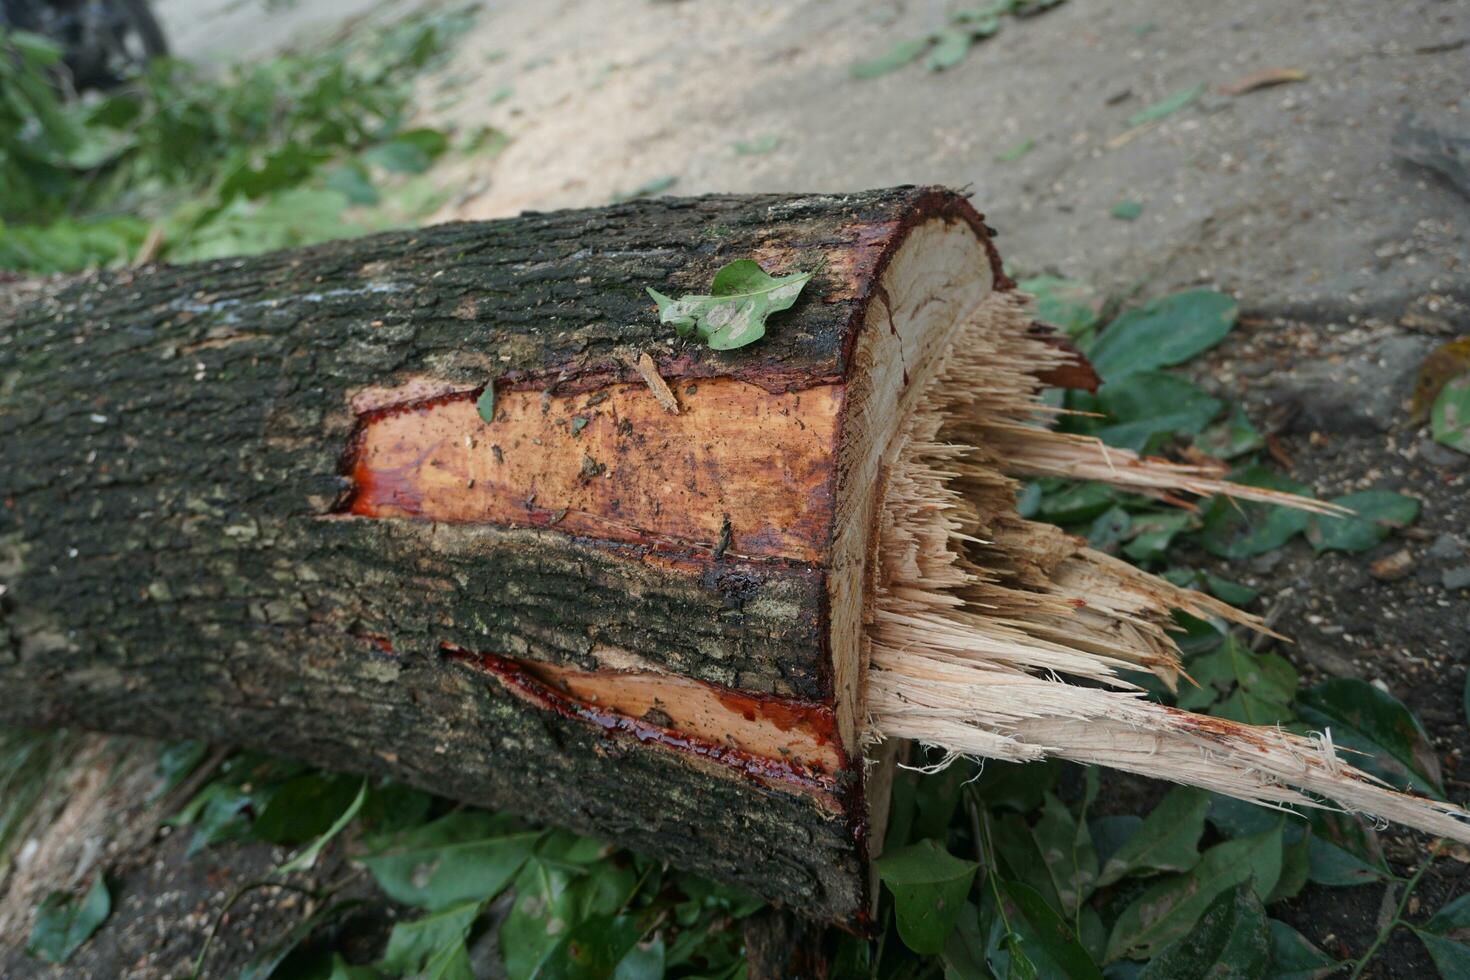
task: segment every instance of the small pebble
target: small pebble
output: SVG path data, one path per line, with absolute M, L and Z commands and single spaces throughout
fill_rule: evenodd
M 1445 589 L 1452 590 L 1470 588 L 1470 565 L 1464 565 L 1445 570 L 1442 576 L 1442 583 Z
M 1438 535 L 1427 550 L 1427 555 L 1435 559 L 1448 560 L 1462 557 L 1464 549 L 1455 535 L 1446 532 Z
M 1432 465 L 1445 469 L 1456 471 L 1470 466 L 1470 456 L 1449 448 L 1431 440 L 1423 440 L 1418 447 L 1418 453 L 1421 458 Z

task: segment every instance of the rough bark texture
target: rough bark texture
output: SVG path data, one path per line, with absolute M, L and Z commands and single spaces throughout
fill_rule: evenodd
M 353 399 L 436 384 L 437 395 L 391 408 L 424 411 L 445 398 L 474 398 L 492 378 L 497 391 L 546 391 L 547 400 L 641 383 L 628 357 L 647 350 L 673 386 L 734 377 L 779 394 L 843 382 L 862 311 L 886 256 L 916 219 L 940 215 L 984 229 L 965 203 L 941 192 L 899 189 L 841 197 L 725 197 L 660 201 L 397 233 L 249 259 L 95 275 L 11 294 L 0 345 L 0 723 L 81 727 L 257 745 L 331 767 L 384 773 L 466 801 L 506 807 L 648 851 L 828 919 L 860 923 L 867 905 L 860 759 L 799 786 L 780 767 L 731 769 L 718 746 L 684 744 L 656 724 L 608 718 L 511 683 L 479 660 L 479 654 L 596 669 L 611 650 L 636 656 L 642 666 L 753 694 L 832 704 L 823 563 L 760 553 L 759 536 L 741 527 L 710 541 L 639 532 L 612 540 L 559 529 L 555 502 L 527 503 L 526 526 L 351 516 L 353 444 L 367 416 Z M 752 256 L 777 273 L 826 263 L 794 310 L 781 315 L 760 345 L 724 354 L 674 341 L 643 291 L 704 292 L 720 264 Z M 650 487 L 685 479 L 686 459 L 641 458 Z

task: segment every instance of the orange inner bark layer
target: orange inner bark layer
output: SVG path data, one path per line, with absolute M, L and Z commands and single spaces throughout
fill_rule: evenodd
M 351 461 L 353 491 L 346 510 L 359 516 L 527 526 L 554 526 L 560 531 L 608 540 L 683 548 L 709 548 L 740 557 L 776 557 L 823 563 L 829 547 L 841 386 L 829 385 L 778 394 L 736 379 L 721 378 L 674 386 L 682 407 L 679 416 L 664 411 L 643 383 L 613 385 L 591 394 L 557 395 L 518 390 L 498 393 L 493 423 L 481 420 L 471 391 L 363 414 Z
M 830 795 L 836 790 L 836 776 L 845 766 L 845 758 L 837 742 L 832 708 L 821 703 L 748 694 L 685 678 L 651 672 L 627 671 L 587 671 L 446 647 L 449 656 L 492 673 L 511 693 L 541 708 L 594 725 L 610 733 L 633 737 L 642 743 L 696 756 L 777 788 Z

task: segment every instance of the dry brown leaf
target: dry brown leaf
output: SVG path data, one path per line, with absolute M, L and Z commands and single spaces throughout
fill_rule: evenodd
M 1220 85 L 1217 90 L 1220 94 L 1228 96 L 1237 96 L 1261 89 L 1289 83 L 1302 81 L 1307 78 L 1306 73 L 1296 69 L 1270 68 L 1256 71 L 1243 76 L 1231 82 Z

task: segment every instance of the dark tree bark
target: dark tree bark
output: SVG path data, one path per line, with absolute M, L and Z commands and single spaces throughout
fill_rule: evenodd
M 868 819 L 854 689 L 859 653 L 852 639 L 834 638 L 835 577 L 856 574 L 843 544 L 844 456 L 858 438 L 850 409 L 869 384 L 858 338 L 885 293 L 884 269 L 915 227 L 939 225 L 979 242 L 980 277 L 1005 288 L 979 216 L 953 194 L 906 188 L 844 196 L 719 197 L 656 201 L 390 234 L 253 258 L 101 274 L 12 288 L 0 307 L 0 723 L 90 728 L 259 746 L 329 767 L 383 774 L 462 800 L 508 808 L 650 852 L 820 917 L 861 926 L 869 904 Z M 725 354 L 674 339 L 643 290 L 701 294 L 724 262 L 752 256 L 776 274 L 824 265 L 792 311 L 776 315 L 761 343 Z M 684 407 L 666 415 L 631 364 L 648 352 Z M 480 421 L 475 405 L 493 384 L 495 421 Z

